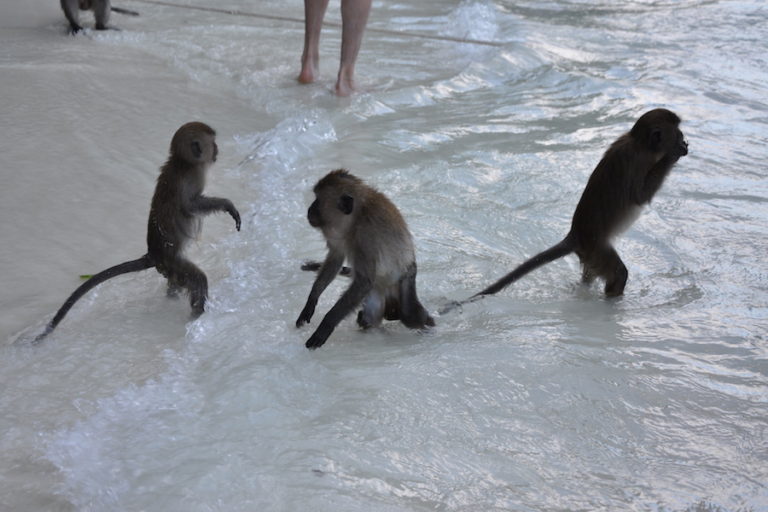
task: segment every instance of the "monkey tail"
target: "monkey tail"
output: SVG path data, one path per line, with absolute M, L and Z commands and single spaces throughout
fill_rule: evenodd
M 439 314 L 443 315 L 466 304 L 477 301 L 488 295 L 494 294 L 522 277 L 528 273 L 545 264 L 565 256 L 574 251 L 574 244 L 570 232 L 563 240 L 554 246 L 534 256 L 491 285 L 467 299 L 460 301 L 453 301 L 445 305 L 439 310 Z
M 124 274 L 148 269 L 156 266 L 148 254 L 147 254 L 138 259 L 122 263 L 109 268 L 94 275 L 78 287 L 63 304 L 52 319 L 46 326 L 44 332 L 37 336 L 34 341 L 38 342 L 44 338 L 54 330 L 74 304 L 89 291 L 103 282 L 114 277 Z
M 570 233 L 562 241 L 552 247 L 541 252 L 531 258 L 497 281 L 480 292 L 471 297 L 471 299 L 482 296 L 494 294 L 501 290 L 530 272 L 543 265 L 565 256 L 573 252 L 574 248 Z
M 111 11 L 121 14 L 133 16 L 140 16 L 139 12 L 123 8 L 117 7 L 110 7 Z

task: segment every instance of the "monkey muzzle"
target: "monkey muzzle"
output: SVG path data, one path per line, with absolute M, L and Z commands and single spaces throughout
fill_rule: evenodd
M 307 214 L 307 218 L 309 223 L 312 227 L 319 228 L 322 226 L 322 221 L 317 203 L 317 201 L 314 201 L 309 208 Z

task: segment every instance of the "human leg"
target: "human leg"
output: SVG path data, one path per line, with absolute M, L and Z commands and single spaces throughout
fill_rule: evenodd
M 363 33 L 369 16 L 372 0 L 341 0 L 342 20 L 342 40 L 340 65 L 336 87 L 336 93 L 340 96 L 347 96 L 354 91 L 354 67 L 361 45 Z
M 301 70 L 298 80 L 301 83 L 311 83 L 316 79 L 319 69 L 319 42 L 323 19 L 329 0 L 304 0 L 305 8 L 305 31 L 304 48 L 301 60 Z

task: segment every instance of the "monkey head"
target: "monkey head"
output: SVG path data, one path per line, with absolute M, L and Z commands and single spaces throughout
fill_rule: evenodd
M 211 127 L 204 123 L 200 122 L 189 122 L 180 127 L 173 136 L 170 148 L 171 157 L 182 161 L 188 164 L 206 166 L 216 161 L 218 153 L 218 148 L 215 141 L 216 132 Z
M 346 223 L 345 217 L 351 215 L 354 210 L 354 198 L 347 194 L 343 194 L 329 197 L 325 194 L 320 195 L 316 195 L 316 198 L 310 206 L 308 210 L 308 221 L 310 225 L 316 228 L 322 228 L 328 225 L 340 225 Z
M 681 157 L 688 154 L 688 144 L 679 127 L 681 120 L 675 113 L 666 109 L 660 108 L 644 113 L 637 121 L 630 132 L 631 137 L 656 155 L 657 161 L 666 158 L 676 161 Z
M 322 229 L 326 237 L 344 236 L 352 222 L 361 197 L 362 181 L 345 170 L 339 169 L 329 173 L 314 186 L 315 199 L 308 210 L 307 216 L 309 224 L 316 228 Z

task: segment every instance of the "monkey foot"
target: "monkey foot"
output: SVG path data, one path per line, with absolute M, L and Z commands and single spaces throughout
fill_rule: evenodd
M 375 325 L 369 321 L 365 316 L 363 311 L 362 310 L 358 312 L 357 321 L 358 326 L 363 329 L 366 330 L 371 328 Z

